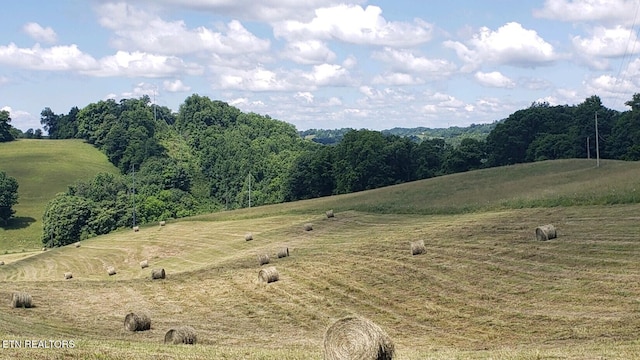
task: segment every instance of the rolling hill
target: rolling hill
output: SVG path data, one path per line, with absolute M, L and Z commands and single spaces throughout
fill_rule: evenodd
M 321 359 L 324 330 L 336 320 L 347 315 L 363 315 L 380 325 L 396 343 L 397 359 L 631 359 L 640 357 L 640 243 L 637 239 L 639 163 L 604 160 L 599 168 L 587 160 L 561 160 L 519 165 L 457 174 L 358 193 L 205 215 L 142 228 L 139 232 L 121 231 L 83 241 L 80 247 L 68 246 L 26 256 L 19 254 L 0 255 L 0 299 L 7 299 L 0 315 L 0 339 L 74 340 L 75 348 L 55 349 L 2 348 L 0 358 L 174 359 Z M 192 325 L 198 333 L 197 346 L 161 344 L 166 331 L 178 325 Z M 124 330 L 123 319 L 130 311 L 150 313 L 152 330 L 134 333 Z M 32 295 L 35 308 L 18 310 L 8 306 L 13 291 L 25 291 Z M 558 238 L 542 242 L 535 239 L 534 228 L 545 223 L 557 226 Z M 267 285 L 258 281 L 259 269 L 275 265 L 281 279 Z M 412 257 L 409 243 L 423 239 L 428 252 Z M 151 269 L 165 268 L 167 279 L 150 280 Z M 271 264 L 260 266 L 256 256 L 270 254 Z M 292 256 L 278 259 L 276 252 L 286 246 Z M 107 276 L 106 267 L 115 266 L 117 275 Z M 147 259 L 151 267 L 142 270 L 138 262 Z M 327 209 L 334 209 L 335 219 L 324 216 Z M 73 279 L 64 280 L 64 272 L 73 272 Z M 313 223 L 313 231 L 303 230 L 306 223 Z M 253 241 L 244 241 L 247 232 L 253 233 Z
M 68 186 L 81 179 L 89 179 L 99 172 L 106 172 L 117 173 L 118 171 L 108 160 L 106 156 L 92 146 L 80 140 L 39 140 L 21 139 L 16 141 L 0 143 L 0 169 L 18 181 L 19 202 L 13 209 L 17 211 L 7 228 L 0 228 L 0 252 L 31 251 L 42 247 L 40 240 L 42 233 L 42 218 L 47 202 L 53 198 L 56 193 L 66 191 Z

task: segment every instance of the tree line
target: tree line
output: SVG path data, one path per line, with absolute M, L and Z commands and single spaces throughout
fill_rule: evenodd
M 577 105 L 552 106 L 546 103 L 535 103 L 493 124 L 487 136 L 469 136 L 456 143 L 437 137 L 402 136 L 389 132 L 350 129 L 339 132 L 340 140 L 327 145 L 303 138 L 293 125 L 254 113 L 245 113 L 226 103 L 195 94 L 185 99 L 177 112 L 151 103 L 147 95 L 138 99 L 105 100 L 90 104 L 81 109 L 74 107 L 66 114 L 56 114 L 47 107 L 41 112 L 41 123 L 51 139 L 81 138 L 100 149 L 120 171 L 120 175 L 100 174 L 93 179 L 75 183 L 49 203 L 44 215 L 43 243 L 49 246 L 58 246 L 139 223 L 145 223 L 209 212 L 348 193 L 469 170 L 543 160 L 596 156 L 594 116 L 598 118 L 599 151 L 602 158 L 640 160 L 640 93 L 626 103 L 631 110 L 621 112 L 605 108 L 596 95 Z M 0 137 L 3 127 L 2 114 L 0 118 Z

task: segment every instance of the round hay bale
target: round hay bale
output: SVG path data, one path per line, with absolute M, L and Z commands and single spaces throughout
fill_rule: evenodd
M 261 282 L 268 283 L 275 282 L 279 280 L 279 274 L 276 268 L 272 266 L 260 270 L 258 277 Z
M 288 257 L 289 255 L 289 251 L 288 247 L 286 247 L 281 249 L 280 249 L 277 254 L 277 257 L 280 258 Z
M 306 223 L 304 226 L 304 230 L 307 231 L 309 231 L 313 230 L 313 225 L 310 223 Z
M 65 272 L 64 275 L 64 277 L 66 280 L 74 278 L 73 277 L 73 276 L 71 272 Z
M 357 359 L 362 360 L 389 360 L 393 359 L 395 348 L 393 343 L 389 337 L 378 325 L 367 319 L 359 317 L 347 317 L 337 321 L 327 329 L 324 339 L 324 360 L 331 360 Z
M 25 292 L 16 292 L 12 294 L 12 307 L 15 308 L 29 308 L 33 307 L 32 299 L 31 295 Z
M 0 266 L 1 266 L 5 264 L 4 261 L 0 261 Z
M 133 229 L 134 232 L 138 232 L 140 230 L 139 227 L 140 226 L 134 226 Z
M 45 251 L 47 251 L 47 249 L 48 248 L 44 247 L 42 249 L 43 253 Z
M 418 240 L 420 241 L 411 242 L 411 251 L 412 255 L 417 255 L 426 253 L 426 248 L 423 240 Z
M 80 242 L 79 241 L 75 243 L 75 247 L 78 248 L 81 246 Z
M 335 215 L 334 214 L 333 210 L 328 210 L 327 212 L 326 210 L 326 214 L 325 212 L 327 218 L 334 218 Z
M 253 240 L 253 236 L 252 233 L 247 233 L 245 236 L 245 241 L 249 241 Z
M 124 322 L 124 326 L 127 331 L 132 331 L 132 332 L 149 330 L 151 327 L 151 322 L 150 317 L 146 314 L 136 314 L 132 312 L 126 315 Z
M 113 266 L 109 266 L 107 269 L 107 272 L 109 276 L 115 275 L 116 273 L 116 271 L 114 267 Z
M 544 241 L 552 239 L 557 237 L 557 235 L 556 230 L 554 226 L 550 224 L 546 224 L 548 225 L 544 225 L 540 226 L 535 229 L 536 237 L 538 241 Z
M 177 328 L 171 329 L 166 333 L 164 339 L 164 343 L 175 344 L 186 344 L 191 345 L 196 344 L 197 340 L 197 336 L 196 332 L 194 328 L 190 326 L 182 326 Z
M 140 267 L 143 269 L 148 267 L 149 266 L 148 261 L 149 260 L 144 260 L 140 262 Z
M 160 221 L 159 223 L 159 227 L 160 225 L 161 227 L 166 225 L 166 221 L 162 220 L 164 221 Z
M 264 265 L 269 263 L 270 261 L 269 255 L 267 254 L 262 254 L 257 256 L 259 264 L 260 265 Z
M 155 280 L 156 279 L 165 279 L 166 274 L 164 268 L 159 268 L 161 269 L 153 269 L 151 275 L 151 279 Z

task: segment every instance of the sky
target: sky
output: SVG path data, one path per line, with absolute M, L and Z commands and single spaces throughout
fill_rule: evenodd
M 23 0 L 3 2 L 0 26 L 0 109 L 9 111 L 14 127 L 23 130 L 40 128 L 40 112 L 48 106 L 57 114 L 67 114 L 70 109 L 109 99 L 138 98 L 147 94 L 154 103 L 177 111 L 186 98 L 193 94 L 227 102 L 245 112 L 253 112 L 291 123 L 299 130 L 349 128 L 379 130 L 395 128 L 467 126 L 498 121 L 536 102 L 547 102 L 551 105 L 577 105 L 595 94 L 601 98 L 604 106 L 621 111 L 629 109 L 623 104 L 640 90 L 640 44 L 638 38 L 640 0 L 422 0 L 138 0 L 116 1 L 90 0 Z

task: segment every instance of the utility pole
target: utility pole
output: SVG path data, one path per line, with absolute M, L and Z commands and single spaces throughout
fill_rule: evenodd
M 249 208 L 251 208 L 251 174 L 249 171 Z
M 587 137 L 587 158 L 590 159 L 590 139 L 591 138 Z
M 600 163 L 599 148 L 599 144 L 598 125 L 598 121 L 597 112 L 596 110 L 595 117 L 595 130 L 596 150 L 597 166 L 598 168 Z

